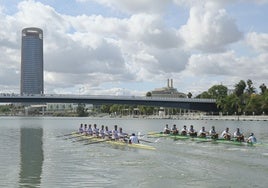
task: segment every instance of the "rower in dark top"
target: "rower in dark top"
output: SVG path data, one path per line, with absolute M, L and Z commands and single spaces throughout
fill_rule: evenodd
M 179 132 L 176 126 L 176 124 L 174 124 L 171 130 L 171 132 L 173 135 L 177 135 Z
M 193 125 L 190 125 L 190 127 L 188 131 L 189 136 L 196 137 L 197 135 L 197 133 L 193 127 Z
M 186 136 L 187 134 L 187 129 L 186 125 L 184 125 L 181 131 L 181 135 Z
M 210 135 L 212 139 L 218 139 L 218 134 L 215 129 L 215 126 L 212 126 L 211 130 L 209 132 L 209 137 Z

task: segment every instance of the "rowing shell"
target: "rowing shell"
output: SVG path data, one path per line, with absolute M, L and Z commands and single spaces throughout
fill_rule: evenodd
M 127 146 L 127 147 L 143 149 L 150 150 L 156 150 L 156 148 L 152 146 L 143 144 L 133 144 L 135 143 L 130 144 L 126 142 L 110 140 L 106 140 L 101 138 L 98 138 L 91 136 L 82 135 L 81 137 L 84 139 L 90 139 L 88 140 L 93 141 L 97 143 L 99 142 L 97 141 L 102 142 L 104 142 L 110 144 L 122 146 Z M 74 133 L 73 135 L 79 135 L 78 133 Z M 90 145 L 90 142 L 89 143 Z
M 154 132 L 150 132 L 149 134 L 148 132 L 148 136 L 153 137 L 159 137 L 170 138 L 176 140 L 184 140 L 189 139 L 193 141 L 207 142 L 211 142 L 216 144 L 218 143 L 234 145 L 241 146 L 259 146 L 264 145 L 261 143 L 253 143 L 241 142 L 233 140 L 226 140 L 221 138 L 219 139 L 212 139 L 209 137 L 192 137 L 187 135 L 183 135 L 165 134 L 161 132 L 159 133 Z

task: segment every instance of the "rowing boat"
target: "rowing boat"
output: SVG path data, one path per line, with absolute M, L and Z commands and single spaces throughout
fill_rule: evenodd
M 188 135 L 172 134 L 165 134 L 162 132 L 158 133 L 154 132 L 150 132 L 149 134 L 148 132 L 148 137 L 161 138 L 161 137 L 164 138 L 170 138 L 176 140 L 185 140 L 190 139 L 194 141 L 209 141 L 212 139 L 209 137 L 193 137 Z
M 92 143 L 96 143 L 103 142 L 114 145 L 122 146 L 123 147 L 127 147 L 143 149 L 150 150 L 155 150 L 156 148 L 152 146 L 144 144 L 138 143 L 140 144 L 135 144 L 133 143 L 131 144 L 127 142 L 118 141 L 112 140 L 108 140 L 87 135 L 81 135 L 82 139 L 93 141 Z M 80 135 L 77 133 L 73 133 L 73 135 Z M 91 143 L 90 141 L 89 144 Z
M 151 132 L 147 134 L 149 135 L 147 136 L 152 137 L 156 137 L 161 138 L 159 137 L 166 138 L 170 138 L 176 140 L 190 140 L 200 142 L 211 142 L 215 144 L 221 143 L 222 144 L 227 144 L 241 146 L 257 146 L 264 145 L 261 143 L 254 143 L 242 142 L 234 140 L 227 140 L 222 138 L 216 139 L 211 139 L 211 137 L 192 137 L 188 135 L 183 135 L 165 134 L 162 132 L 156 133 L 158 132 Z

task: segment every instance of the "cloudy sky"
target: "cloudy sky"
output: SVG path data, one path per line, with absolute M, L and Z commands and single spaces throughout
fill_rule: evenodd
M 196 95 L 216 84 L 223 84 L 231 88 L 240 80 L 251 79 L 257 89 L 263 83 L 268 84 L 268 0 L 69 0 L 65 1 L 53 0 L 28 1 L 10 0 L 0 0 L 0 92 L 9 92 L 20 93 L 20 62 L 21 30 L 26 27 L 40 27 L 44 33 L 44 67 L 45 93 L 116 95 L 145 95 L 147 91 L 166 86 L 167 79 L 172 77 L 174 85 L 179 91 Z

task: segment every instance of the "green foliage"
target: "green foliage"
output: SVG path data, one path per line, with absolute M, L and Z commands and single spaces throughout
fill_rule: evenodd
M 0 105 L 0 112 L 3 113 L 9 113 L 11 110 L 12 106 L 8 105 Z
M 85 104 L 78 104 L 77 111 L 76 109 L 78 117 L 87 117 L 88 116 L 88 112 L 86 111 Z

